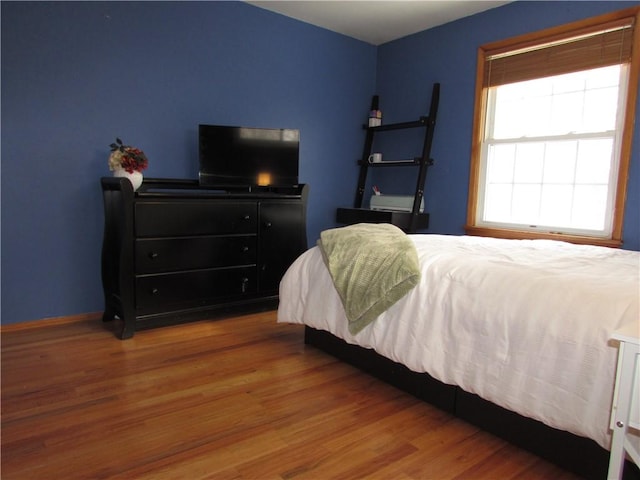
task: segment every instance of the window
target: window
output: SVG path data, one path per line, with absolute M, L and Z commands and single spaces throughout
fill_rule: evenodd
M 633 121 L 637 92 L 640 51 L 633 52 L 635 19 L 640 15 L 639 7 L 582 22 L 482 47 L 479 51 L 467 232 L 471 234 L 490 235 L 511 238 L 555 238 L 577 242 L 616 246 L 621 244 L 624 201 L 633 130 Z

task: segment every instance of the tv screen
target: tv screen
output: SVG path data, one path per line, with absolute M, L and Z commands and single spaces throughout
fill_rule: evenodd
M 297 129 L 280 129 L 258 128 L 212 125 L 199 125 L 199 180 L 201 185 L 224 188 L 267 187 L 286 187 L 298 185 L 299 133 Z

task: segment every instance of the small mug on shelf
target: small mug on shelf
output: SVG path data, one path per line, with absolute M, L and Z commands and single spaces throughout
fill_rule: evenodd
M 370 155 L 369 154 L 368 161 L 370 163 L 378 163 L 382 162 L 382 153 L 374 153 Z

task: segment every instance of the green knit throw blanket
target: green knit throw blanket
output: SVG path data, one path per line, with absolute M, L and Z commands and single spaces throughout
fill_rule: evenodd
M 419 282 L 420 276 L 418 257 L 414 244 L 402 230 L 390 224 L 357 224 L 345 227 L 326 230 L 321 233 L 318 244 L 344 307 L 349 324 L 349 330 L 354 336 L 409 292 Z

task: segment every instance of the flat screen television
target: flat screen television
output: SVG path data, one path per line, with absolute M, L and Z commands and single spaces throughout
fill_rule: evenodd
M 200 185 L 226 189 L 240 189 L 258 187 L 292 187 L 298 185 L 299 131 L 295 129 L 254 128 L 200 124 L 199 129 L 199 181 Z

